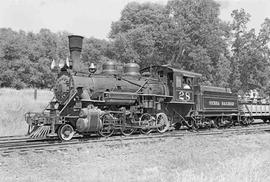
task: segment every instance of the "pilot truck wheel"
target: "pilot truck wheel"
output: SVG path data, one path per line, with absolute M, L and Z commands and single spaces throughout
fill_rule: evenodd
M 74 131 L 73 127 L 69 124 L 64 124 L 60 126 L 58 130 L 58 135 L 61 140 L 66 141 L 71 140 L 74 135 L 75 132 Z

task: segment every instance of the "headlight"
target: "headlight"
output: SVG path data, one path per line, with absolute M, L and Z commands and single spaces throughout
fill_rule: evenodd
M 57 101 L 54 106 L 55 109 L 57 110 L 59 107 L 59 103 Z

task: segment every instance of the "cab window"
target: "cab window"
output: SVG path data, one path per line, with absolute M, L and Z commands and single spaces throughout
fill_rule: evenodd
M 181 88 L 182 86 L 182 80 L 180 76 L 176 76 L 176 88 Z
M 184 76 L 183 79 L 183 89 L 188 89 L 186 90 L 191 89 L 192 89 L 193 81 L 193 79 L 189 77 Z

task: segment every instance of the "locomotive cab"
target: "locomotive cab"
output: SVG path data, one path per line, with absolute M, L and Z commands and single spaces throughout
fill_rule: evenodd
M 187 103 L 194 104 L 194 89 L 195 87 L 198 83 L 198 78 L 201 77 L 201 74 L 196 73 L 182 70 L 163 65 L 164 66 L 154 66 L 146 68 L 142 70 L 141 71 L 143 75 L 147 73 L 151 74 L 152 76 L 157 78 L 166 85 L 167 85 L 167 95 L 172 97 L 171 103 Z
M 198 78 L 202 76 L 201 75 L 197 73 L 190 72 L 172 68 L 171 69 L 173 72 L 173 80 L 172 84 L 173 92 L 173 101 L 175 102 L 179 102 L 189 104 L 194 104 L 194 89 L 195 87 L 198 83 Z

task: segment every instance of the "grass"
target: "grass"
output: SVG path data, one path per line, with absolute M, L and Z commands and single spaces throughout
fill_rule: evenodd
M 26 134 L 27 130 L 27 125 L 24 120 L 24 114 L 29 111 L 38 112 L 42 111 L 46 106 L 49 102 L 52 97 L 52 92 L 45 90 L 38 90 L 37 95 L 37 100 L 34 100 L 34 89 L 17 90 L 8 88 L 2 88 L 0 91 L 0 114 L 1 112 L 0 119 L 0 136 L 15 135 L 21 135 Z
M 43 181 L 47 182 L 62 181 L 68 182 L 75 181 L 81 182 L 88 181 L 111 181 L 120 182 L 124 181 L 169 182 L 173 181 L 182 182 L 229 182 L 233 181 L 246 182 L 266 182 L 270 181 L 270 134 L 260 134 L 258 135 L 244 135 L 224 137 L 220 136 L 206 136 L 184 137 L 180 139 L 175 139 L 149 140 L 145 142 L 139 142 L 129 143 L 125 141 L 118 141 L 105 145 L 100 143 L 81 145 L 80 149 L 72 148 L 67 151 L 59 151 L 51 153 L 47 152 L 39 154 L 33 153 L 25 155 L 21 155 L 15 154 L 11 157 L 0 157 L 0 181 L 31 181 Z
M 270 137 L 269 133 L 254 135 L 218 136 L 202 136 L 186 137 L 175 139 L 153 139 L 142 142 L 135 141 L 133 144 L 126 141 L 116 141 L 105 145 L 101 143 L 90 144 L 72 147 L 67 151 L 63 151 L 36 153 L 31 152 L 26 155 L 13 154 L 11 157 L 2 157 L 0 154 L 0 182 L 11 182 L 15 181 L 24 182 L 34 182 L 38 181 L 51 182 L 61 181 L 70 182 L 74 181 L 83 182 L 96 181 L 105 182 L 110 181 L 121 182 L 132 181 L 155 182 L 169 182 L 173 181 L 180 182 L 230 182 L 234 181 L 245 182 L 270 182 Z M 12 89 L 0 89 L 0 135 L 14 135 L 25 134 L 27 130 L 27 126 L 24 120 L 24 113 L 30 111 L 41 111 L 48 103 L 52 96 L 52 92 L 45 90 L 39 90 L 36 101 L 33 97 L 34 90 L 30 89 L 17 91 Z

